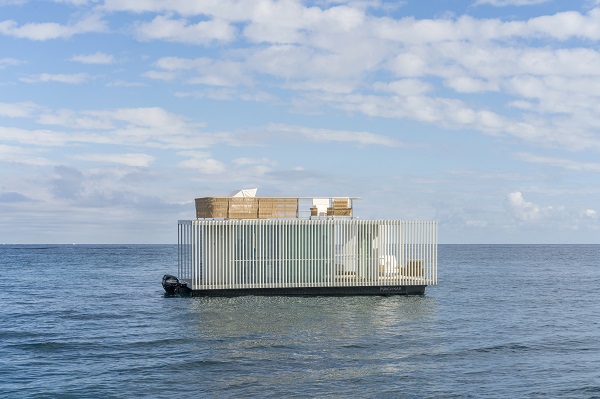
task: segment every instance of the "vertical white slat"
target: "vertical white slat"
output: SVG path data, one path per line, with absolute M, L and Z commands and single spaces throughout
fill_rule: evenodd
M 268 244 L 269 246 L 267 231 L 263 223 L 260 227 L 261 235 L 261 248 L 260 252 L 261 256 L 261 271 L 260 286 L 264 288 L 266 283 L 267 275 L 266 277 L 267 266 L 267 262 Z
M 334 252 L 333 271 L 334 285 L 339 286 L 340 282 L 339 276 L 343 262 L 343 249 L 344 251 L 343 242 L 343 236 L 346 224 L 334 223 L 332 220 L 331 223 L 334 229 Z
M 206 243 L 207 239 L 206 234 L 206 222 L 204 221 L 198 225 L 199 231 L 198 244 L 199 242 L 199 258 L 197 263 L 195 267 L 196 268 L 197 284 L 199 286 L 205 284 L 206 280 L 206 267 L 207 261 L 206 256 Z
M 268 229 L 266 229 L 267 237 L 267 246 L 265 268 L 265 287 L 270 287 L 272 283 L 272 260 L 273 256 L 274 236 L 274 231 L 272 223 L 269 219 L 268 222 Z
M 432 277 L 431 285 L 436 284 L 437 259 L 437 223 L 436 221 L 432 221 L 433 229 L 432 236 L 432 240 L 433 244 L 432 249 L 433 254 L 432 257 Z
M 360 260 L 361 263 L 360 268 L 361 269 L 363 285 L 371 285 L 371 281 L 370 274 L 368 268 L 369 247 L 373 244 L 368 242 L 371 241 L 372 237 L 370 233 L 371 221 L 365 221 L 367 222 L 361 225 L 363 231 L 362 235 L 363 241 L 359 243 L 362 256 Z
M 400 231 L 401 223 L 397 220 L 393 222 L 393 236 L 392 243 L 394 250 L 394 254 L 396 257 L 396 264 L 394 267 L 394 271 L 396 272 L 396 276 L 394 284 L 399 285 L 402 277 L 400 273 L 402 264 L 402 249 L 400 246 L 400 242 L 402 235 Z
M 401 282 L 401 274 L 402 256 L 401 239 L 402 235 L 401 230 L 401 221 L 394 221 L 394 250 L 396 258 L 396 262 L 395 269 L 396 273 L 395 284 L 400 286 Z
M 248 263 L 248 259 L 249 255 L 248 254 L 249 248 L 252 244 L 247 223 L 242 223 L 244 227 L 243 234 L 243 239 L 242 241 L 244 246 L 243 249 L 243 263 L 242 261 L 243 267 L 243 288 L 247 288 L 248 278 L 248 270 L 249 268 Z
M 233 274 L 233 247 L 232 238 L 234 226 L 232 223 L 227 223 L 224 227 L 224 232 L 226 239 L 226 268 L 227 272 L 224 281 L 225 286 L 229 288 L 232 286 Z
M 254 273 L 254 257 L 253 259 L 254 252 L 254 248 L 256 244 L 256 238 L 254 230 L 254 226 L 248 221 L 244 220 L 244 224 L 246 229 L 246 254 L 245 285 L 245 289 L 250 287 L 252 277 Z
M 210 228 L 211 222 L 207 220 L 203 225 L 203 238 L 202 236 L 203 250 L 202 258 L 203 260 L 201 265 L 202 273 L 202 277 L 201 284 L 203 288 L 208 288 L 207 285 L 209 281 L 209 265 L 211 261 L 210 256 Z
M 193 221 L 190 223 L 191 239 L 189 246 L 189 250 L 192 254 L 192 258 L 189 267 L 189 273 L 191 280 L 191 288 L 194 289 L 198 286 L 200 278 L 199 273 L 199 264 L 201 263 L 200 254 L 199 252 L 201 247 L 199 244 L 199 238 L 200 232 L 198 224 L 198 221 Z
M 187 269 L 185 273 L 186 277 L 191 277 L 192 281 L 191 282 L 192 287 L 195 285 L 196 281 L 194 268 L 196 264 L 197 260 L 195 251 L 194 240 L 196 236 L 196 230 L 193 221 L 186 226 L 186 240 L 185 250 L 187 253 L 187 262 L 186 269 Z
M 213 257 L 214 251 L 214 240 L 213 229 L 214 223 L 213 221 L 209 221 L 206 227 L 207 237 L 206 249 L 207 255 L 207 261 L 205 267 L 206 274 L 206 278 L 204 282 L 204 286 L 208 289 L 212 288 L 212 280 L 213 276 L 212 274 L 212 270 L 215 261 Z
M 405 244 L 406 248 L 406 257 L 404 266 L 406 271 L 405 276 L 405 284 L 408 285 L 410 277 L 410 261 L 412 257 L 412 222 L 407 220 L 406 224 L 406 228 L 405 232 L 406 242 Z
M 252 223 L 254 224 L 256 231 L 256 236 L 257 238 L 255 250 L 255 260 L 256 266 L 254 279 L 252 283 L 255 288 L 260 285 L 262 273 L 261 274 L 262 266 L 262 247 L 263 243 L 262 236 L 262 230 L 260 225 L 253 220 Z
M 368 263 L 368 267 L 370 275 L 371 285 L 378 285 L 378 274 L 376 268 L 376 264 L 378 261 L 376 258 L 376 253 L 373 249 L 373 239 L 379 239 L 379 233 L 377 232 L 378 228 L 378 222 L 373 222 L 369 228 L 371 236 L 367 245 L 369 249 L 369 253 L 370 259 Z
M 305 286 L 311 286 L 314 282 L 313 263 L 315 256 L 314 245 L 314 241 L 315 225 L 310 223 L 306 222 L 304 227 L 305 235 L 306 250 L 305 257 L 305 276 L 304 280 Z
M 434 234 L 435 243 L 436 247 L 434 257 L 434 280 L 433 284 L 437 284 L 438 256 L 438 245 L 439 235 L 438 237 L 439 232 L 438 227 L 439 229 L 438 222 L 434 220 L 435 226 L 435 236 Z
M 434 263 L 434 273 L 433 284 L 437 284 L 438 257 L 437 246 L 438 248 L 438 224 L 436 220 L 435 223 L 435 237 L 434 235 L 435 243 L 435 248 Z
M 317 255 L 317 248 L 315 239 L 317 234 L 318 226 L 317 224 L 309 224 L 309 242 L 310 252 L 309 256 L 310 260 L 308 264 L 309 266 L 309 284 L 314 285 L 317 281 L 316 265 Z M 316 222 L 319 223 L 319 221 Z
M 372 221 L 366 221 L 366 223 L 362 224 L 363 232 L 363 237 L 364 241 L 360 243 L 361 249 L 363 255 L 361 258 L 361 268 L 363 275 L 363 285 L 372 285 L 371 274 L 369 268 L 370 254 L 370 250 L 372 245 L 372 241 L 371 226 Z
M 202 269 L 202 274 L 201 285 L 203 289 L 209 288 L 207 286 L 209 279 L 209 273 L 208 266 L 210 262 L 210 247 L 210 221 L 206 221 L 203 225 L 203 235 L 202 239 L 203 249 L 201 269 Z
M 218 226 L 221 221 L 215 221 L 212 225 L 212 232 L 213 236 L 212 245 L 213 260 L 212 265 L 212 288 L 215 289 L 219 287 L 217 287 L 218 281 L 218 273 L 220 270 L 221 265 L 220 264 L 220 253 L 219 248 L 220 242 L 218 231 Z
M 303 244 L 302 239 L 303 239 L 301 230 L 302 222 L 297 220 L 296 229 L 297 238 L 295 242 L 296 244 L 295 252 L 296 264 L 295 270 L 296 276 L 296 286 L 300 286 L 302 282 L 302 269 L 301 265 L 302 263 L 301 259 L 302 255 L 302 248 Z
M 293 286 L 292 259 L 292 250 L 291 246 L 293 242 L 293 221 L 288 221 L 285 233 L 285 249 L 286 269 L 285 267 L 286 272 L 285 283 L 289 286 Z
M 424 229 L 424 225 L 423 220 L 419 220 L 418 239 L 419 245 L 418 243 L 419 253 L 419 260 L 423 261 L 425 256 L 423 252 L 424 250 L 424 241 L 423 243 L 424 237 L 423 238 Z M 416 280 L 418 284 L 421 284 L 421 281 L 419 277 L 416 277 L 420 274 L 417 273 L 415 280 Z
M 411 274 L 412 284 L 410 285 L 415 285 L 415 278 L 417 270 L 417 264 L 419 257 L 419 221 L 415 220 L 413 223 L 413 261 L 412 268 L 413 270 Z
M 305 258 L 306 260 L 306 224 L 303 222 L 299 222 L 299 242 L 300 244 L 298 249 L 299 253 L 299 282 L 300 286 L 303 286 L 306 280 L 306 266 L 305 268 L 306 263 Z
M 225 272 L 223 278 L 223 286 L 227 288 L 231 288 L 231 278 L 233 274 L 231 267 L 231 253 L 230 255 L 231 247 L 231 223 L 226 223 L 228 224 L 223 224 L 224 246 L 225 252 L 224 250 L 225 258 Z
M 421 277 L 421 284 L 426 284 L 430 262 L 430 250 L 429 246 L 430 236 L 430 226 L 427 220 L 422 221 L 424 230 L 422 235 L 423 239 L 422 245 L 423 247 L 423 273 Z
M 281 252 L 280 248 L 281 236 L 281 220 L 275 220 L 271 222 L 276 226 L 274 232 L 274 237 L 273 235 L 274 242 L 273 249 L 274 247 L 272 266 L 272 287 L 280 287 L 281 269 Z
M 266 255 L 267 243 L 266 230 L 264 225 L 261 225 L 260 228 L 261 239 L 260 244 L 261 242 L 260 256 L 261 260 L 260 277 L 260 286 L 264 288 L 267 281 L 267 275 L 266 277 L 267 272 Z
M 277 263 L 278 267 L 278 273 L 276 281 L 277 281 L 276 287 L 282 287 L 283 275 L 285 269 L 284 262 L 284 246 L 283 248 L 284 237 L 283 239 L 285 221 L 280 220 L 282 221 L 278 221 L 277 247 L 277 251 L 278 259 Z
M 273 269 L 273 261 L 274 253 L 273 249 L 275 244 L 275 229 L 273 224 L 271 220 L 267 220 L 268 228 L 267 230 L 268 234 L 268 246 L 266 266 L 266 271 L 265 286 L 268 288 L 272 287 L 273 277 L 274 276 Z
M 415 265 L 415 260 L 418 256 L 417 251 L 417 236 L 416 231 L 417 233 L 417 222 L 416 220 L 411 222 L 412 226 L 411 236 L 412 254 L 411 258 L 412 258 L 410 278 L 411 285 L 414 285 Z
M 427 269 L 424 277 L 425 279 L 425 284 L 429 285 L 431 281 L 432 269 L 433 247 L 433 242 L 432 238 L 433 226 L 430 220 L 428 222 L 427 246 L 428 251 L 427 258 Z
M 214 273 L 214 281 L 213 279 L 214 288 L 220 288 L 220 276 L 222 272 L 224 264 L 223 263 L 222 239 L 221 235 L 220 230 L 221 221 L 217 221 L 214 226 L 215 243 L 214 247 L 214 251 L 217 261 L 215 262 Z
M 241 233 L 240 245 L 242 246 L 240 251 L 241 255 L 240 259 L 241 287 L 246 288 L 247 265 L 248 249 L 250 242 L 250 238 L 248 234 L 248 229 L 246 223 L 240 220 L 240 225 L 243 226 L 240 235 Z
M 280 225 L 279 240 L 279 245 L 280 269 L 280 273 L 278 281 L 278 286 L 282 287 L 286 285 L 287 277 L 287 272 L 288 268 L 287 263 L 287 249 L 285 244 L 288 230 L 287 225 L 288 225 L 287 221 L 281 221 Z
M 215 281 L 215 272 L 217 260 L 216 255 L 216 236 L 215 232 L 216 228 L 216 220 L 215 222 L 211 222 L 210 227 L 210 240 L 209 249 L 210 261 L 208 265 L 209 269 L 209 276 L 208 283 L 210 284 L 210 288 L 214 289 Z
M 299 220 L 294 220 L 292 224 L 291 235 L 292 235 L 291 248 L 292 250 L 290 259 L 291 261 L 291 269 L 292 285 L 297 288 L 298 280 L 298 269 L 297 264 L 298 254 L 297 250 L 299 238 L 297 232 Z
M 190 233 L 189 251 L 192 255 L 191 260 L 188 266 L 188 274 L 191 279 L 191 288 L 195 289 L 199 283 L 199 265 L 201 261 L 198 251 L 199 246 L 198 244 L 199 236 L 198 221 L 192 221 L 189 226 L 191 234 Z
M 223 277 L 226 267 L 225 257 L 226 253 L 225 246 L 225 238 L 223 230 L 223 227 L 226 221 L 218 221 L 215 227 L 216 229 L 216 253 L 218 257 L 219 261 L 218 265 L 216 268 L 216 279 L 215 283 L 217 288 L 223 288 Z
M 257 224 L 259 233 L 258 252 L 259 261 L 258 277 L 257 281 L 259 286 L 262 287 L 264 286 L 264 271 L 265 267 L 264 263 L 265 251 L 265 246 L 266 242 L 265 237 L 265 229 L 259 223 L 255 222 Z
M 223 221 L 218 223 L 217 251 L 219 256 L 220 264 L 218 268 L 217 279 L 217 284 L 219 288 L 223 288 L 224 278 L 227 266 L 226 257 L 226 238 L 224 228 L 226 222 Z
M 202 251 L 201 258 L 202 256 L 202 261 L 199 266 L 201 269 L 201 277 L 200 284 L 203 289 L 207 288 L 206 285 L 208 281 L 208 265 L 210 261 L 209 256 L 209 231 L 210 221 L 204 221 L 202 225 L 202 236 L 201 240 L 202 246 Z
M 327 262 L 328 266 L 327 273 L 327 284 L 331 285 L 333 281 L 334 260 L 335 252 L 335 230 L 333 225 L 327 221 L 323 221 L 327 226 L 328 231 L 327 238 L 327 244 L 329 249 L 328 252 Z
M 306 270 L 305 266 L 306 262 L 306 232 L 305 223 L 301 222 L 299 225 L 299 235 L 300 241 L 299 239 L 300 244 L 298 249 L 299 253 L 299 280 L 300 286 L 303 286 L 306 280 Z
M 238 251 L 237 247 L 238 239 L 238 222 L 236 221 L 232 223 L 231 242 L 231 266 L 232 270 L 231 281 L 231 288 L 235 288 L 239 285 L 238 282 L 238 272 L 239 268 L 238 261 Z
M 218 268 L 217 279 L 217 283 L 220 289 L 223 285 L 225 272 L 227 267 L 226 258 L 226 239 L 224 231 L 224 226 L 226 222 L 219 222 L 218 226 L 217 249 L 219 257 L 220 263 Z

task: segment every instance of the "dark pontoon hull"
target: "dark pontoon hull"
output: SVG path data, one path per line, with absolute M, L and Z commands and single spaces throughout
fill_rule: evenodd
M 290 288 L 262 288 L 240 289 L 222 289 L 200 290 L 189 290 L 189 295 L 194 296 L 229 297 L 253 295 L 258 296 L 379 296 L 402 295 L 424 295 L 426 285 L 412 285 L 410 286 L 371 286 L 349 287 L 312 287 Z

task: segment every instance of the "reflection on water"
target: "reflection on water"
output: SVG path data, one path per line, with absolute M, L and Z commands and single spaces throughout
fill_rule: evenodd
M 196 318 L 194 327 L 203 338 L 213 337 L 259 335 L 268 334 L 286 336 L 304 336 L 315 335 L 332 336 L 386 334 L 394 330 L 397 334 L 433 321 L 437 308 L 435 299 L 426 296 L 406 297 L 271 297 L 248 296 L 232 298 L 195 298 L 190 301 L 191 314 Z
M 306 388 L 326 390 L 326 386 L 334 385 L 336 394 L 344 393 L 354 382 L 371 379 L 391 379 L 400 372 L 409 373 L 415 369 L 412 357 L 431 352 L 431 348 L 422 343 L 428 340 L 427 335 L 434 333 L 437 308 L 435 297 L 256 297 L 251 296 L 234 298 L 193 298 L 189 303 L 198 345 L 191 356 L 209 361 L 227 359 L 230 373 L 222 374 L 223 364 L 217 366 L 228 387 L 253 386 L 265 388 L 274 395 L 281 384 L 294 386 L 301 392 Z M 364 393 L 368 396 L 368 388 Z

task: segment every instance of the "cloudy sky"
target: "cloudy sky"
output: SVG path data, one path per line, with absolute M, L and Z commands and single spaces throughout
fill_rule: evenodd
M 0 0 L 0 243 L 176 243 L 176 220 L 193 218 L 195 197 L 227 195 L 237 189 L 258 187 L 258 196 L 359 196 L 354 213 L 364 219 L 437 219 L 441 243 L 600 243 L 600 0 L 434 0 L 428 1 L 274 0 L 60 0 L 50 1 Z

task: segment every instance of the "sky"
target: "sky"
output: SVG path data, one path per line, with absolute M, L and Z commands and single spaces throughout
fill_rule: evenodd
M 356 197 L 354 215 L 362 219 L 438 220 L 440 243 L 600 243 L 600 0 L 409 0 L 403 1 L 301 0 L 169 0 L 0 0 L 0 243 L 176 243 L 177 220 L 195 218 L 194 197 L 225 196 L 238 189 L 258 188 L 257 196 Z

